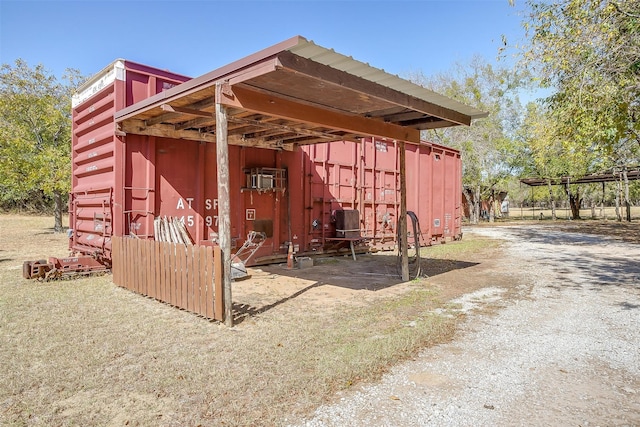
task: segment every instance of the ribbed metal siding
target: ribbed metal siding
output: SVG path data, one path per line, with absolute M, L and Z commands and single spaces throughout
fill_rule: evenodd
M 125 234 L 125 199 L 132 199 L 125 188 L 124 175 L 129 157 L 125 153 L 125 142 L 116 134 L 114 115 L 116 111 L 184 81 L 189 78 L 118 59 L 104 69 L 82 86 L 72 100 L 72 187 L 69 210 L 71 234 L 69 244 L 72 251 L 110 258 L 111 236 Z

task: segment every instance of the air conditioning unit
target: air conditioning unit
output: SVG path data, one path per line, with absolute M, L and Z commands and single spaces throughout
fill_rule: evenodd
M 262 189 L 274 189 L 274 179 L 273 175 L 267 174 L 249 174 L 250 182 L 248 185 L 249 188 Z

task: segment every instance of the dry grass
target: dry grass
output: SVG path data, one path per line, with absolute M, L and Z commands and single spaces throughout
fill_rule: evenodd
M 540 220 L 541 218 L 545 220 L 551 220 L 552 216 L 552 209 L 542 209 L 538 208 L 534 209 L 529 207 L 525 208 L 512 207 L 510 213 L 508 220 Z M 591 208 L 586 208 L 580 209 L 580 216 L 583 220 L 594 219 L 599 219 L 616 220 L 615 207 L 607 206 L 601 213 L 600 206 L 595 207 L 595 218 L 592 217 L 592 212 Z M 562 220 L 567 220 L 571 219 L 571 212 L 568 207 L 556 208 L 556 218 Z M 640 206 L 631 206 L 631 215 L 632 219 L 636 219 L 640 218 Z M 626 213 L 623 207 L 622 212 L 623 217 Z M 540 215 L 542 212 L 542 218 Z
M 498 248 L 500 245 L 500 241 L 479 236 L 470 237 L 465 235 L 462 240 L 458 242 L 435 245 L 421 248 L 421 257 L 429 259 L 438 259 L 436 260 L 447 259 L 470 260 L 477 258 L 477 254 L 486 251 Z
M 226 425 L 280 425 L 308 414 L 320 404 L 332 398 L 335 392 L 358 382 L 376 379 L 392 365 L 417 353 L 421 348 L 449 339 L 455 330 L 456 318 L 434 316 L 432 309 L 440 305 L 436 291 L 425 282 L 414 282 L 402 293 L 357 306 L 348 305 L 328 313 L 317 307 L 292 311 L 279 308 L 296 303 L 295 299 L 230 329 L 114 286 L 109 276 L 46 283 L 22 280 L 21 261 L 55 255 L 66 255 L 66 236 L 51 233 L 52 218 L 0 215 L 0 379 L 0 424 L 21 426 L 82 425 L 156 425 L 165 426 Z M 438 251 L 455 250 L 460 257 L 477 249 L 476 244 L 469 242 L 466 250 L 463 245 L 443 245 Z

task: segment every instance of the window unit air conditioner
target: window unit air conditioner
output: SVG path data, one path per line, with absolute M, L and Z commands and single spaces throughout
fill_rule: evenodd
M 255 174 L 251 176 L 251 183 L 250 187 L 258 189 L 274 189 L 274 179 L 273 175 L 267 174 Z

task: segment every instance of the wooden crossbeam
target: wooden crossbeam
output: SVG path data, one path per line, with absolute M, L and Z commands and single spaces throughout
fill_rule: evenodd
M 177 119 L 181 117 L 181 114 L 171 112 L 167 112 L 151 118 L 145 120 L 146 125 L 148 126 L 152 126 L 168 121 Z
M 220 103 L 231 106 L 302 123 L 308 123 L 318 126 L 330 128 L 346 132 L 407 141 L 418 144 L 420 140 L 420 130 L 407 128 L 373 119 L 366 118 L 353 114 L 343 114 L 317 107 L 298 103 L 278 97 L 268 95 L 239 86 L 233 86 L 221 94 Z
M 207 117 L 201 117 L 194 119 L 189 120 L 175 124 L 174 127 L 176 130 L 180 130 L 192 128 L 202 128 L 210 125 L 215 123 L 215 118 L 211 116 Z
M 215 135 L 211 133 L 192 130 L 176 130 L 173 125 L 167 124 L 159 124 L 152 126 L 148 126 L 144 121 L 135 119 L 129 119 L 120 123 L 118 131 L 126 133 L 187 140 L 210 142 L 215 143 L 216 139 Z M 238 135 L 228 135 L 229 144 L 235 145 L 291 151 L 294 149 L 294 145 L 277 141 L 271 141 L 260 138 L 244 138 Z
M 163 111 L 179 113 L 191 116 L 202 117 L 213 118 L 213 113 L 208 112 L 196 109 L 189 108 L 185 107 L 181 107 L 173 106 L 169 104 L 161 104 L 161 108 Z
M 272 123 L 265 123 L 261 121 L 256 120 L 252 120 L 240 118 L 229 117 L 227 121 L 231 122 L 249 125 L 259 127 L 270 129 L 274 129 L 283 131 L 307 136 L 311 136 L 326 139 L 331 141 L 336 139 L 334 135 L 324 133 L 302 128 L 278 124 Z

